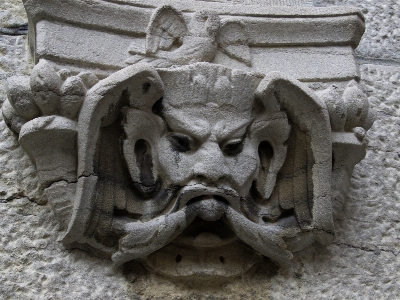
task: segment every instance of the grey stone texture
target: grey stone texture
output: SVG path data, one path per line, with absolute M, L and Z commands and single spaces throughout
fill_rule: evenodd
M 22 1 L 18 0 L 5 0 L 0 3 L 0 28 L 8 28 L 17 27 L 22 25 L 27 24 L 27 19 L 25 11 L 22 4 Z
M 13 74 L 28 74 L 32 63 L 30 60 L 29 55 L 27 51 L 27 40 L 26 36 L 18 36 L 0 35 L 0 78 L 4 79 L 5 78 L 10 76 Z
M 174 284 L 153 276 L 136 278 L 112 269 L 111 261 L 97 258 L 80 250 L 66 250 L 58 240 L 62 237 L 55 217 L 49 206 L 39 206 L 26 198 L 4 201 L 0 204 L 2 233 L 0 250 L 1 264 L 0 278 L 3 283 L 0 290 L 5 299 L 108 299 L 112 296 L 116 299 L 324 299 L 396 299 L 400 292 L 397 282 L 398 276 L 396 271 L 399 267 L 399 225 L 400 213 L 396 188 L 399 180 L 399 141 L 394 138 L 399 126 L 398 109 L 390 109 L 386 99 L 399 93 L 399 81 L 389 81 L 399 75 L 400 68 L 367 65 L 362 67 L 362 78 L 371 102 L 377 111 L 377 119 L 368 134 L 370 142 L 366 158 L 356 166 L 349 197 L 340 212 L 334 216 L 338 239 L 326 248 L 314 245 L 296 254 L 290 270 L 279 270 L 278 274 L 266 273 L 250 279 L 240 279 L 231 284 L 203 289 Z
M 43 203 L 44 199 L 41 199 L 41 192 L 38 193 L 38 185 L 35 167 L 26 154 L 20 147 L 17 141 L 17 136 L 8 130 L 3 120 L 1 120 L 1 125 L 0 170 L 0 198 L 3 202 L 16 197 L 28 196 L 31 200 Z M 7 78 L 13 75 L 20 74 L 28 74 L 31 64 L 27 50 L 26 36 L 14 36 L 0 35 L 0 102 L 2 103 L 6 100 L 5 83 Z
M 314 4 L 317 6 L 327 6 L 350 5 L 359 8 L 365 16 L 366 26 L 366 31 L 359 45 L 356 50 L 356 54 L 363 59 L 387 60 L 386 64 L 390 64 L 390 61 L 400 62 L 400 2 L 396 0 L 375 1 L 371 0 L 366 1 L 356 0 L 314 0 Z
M 366 32 L 356 52 L 360 60 L 370 62 L 360 67 L 361 83 L 376 114 L 376 121 L 367 134 L 369 142 L 365 159 L 355 166 L 349 196 L 344 202 L 338 198 L 334 204 L 334 218 L 337 238 L 329 247 L 313 245 L 295 254 L 291 269 L 273 269 L 270 262 L 265 262 L 265 271 L 221 286 L 203 288 L 174 283 L 152 275 L 136 277 L 131 273 L 114 269 L 110 260 L 95 257 L 81 250 L 68 250 L 60 243 L 62 233 L 54 213 L 41 195 L 34 166 L 17 142 L 17 138 L 8 128 L 0 117 L 0 299 L 206 299 L 397 299 L 400 294 L 399 278 L 400 226 L 400 177 L 400 140 L 398 136 L 400 129 L 400 68 L 397 63 L 400 59 L 399 19 L 400 5 L 396 0 L 379 2 L 373 1 L 314 1 L 314 5 L 352 5 L 362 8 L 366 18 Z M 0 35 L 0 102 L 6 99 L 4 84 L 6 79 L 12 75 L 28 75 L 32 62 L 27 59 L 26 36 Z M 14 27 L 26 23 L 21 1 L 6 0 L 0 7 L 0 27 Z

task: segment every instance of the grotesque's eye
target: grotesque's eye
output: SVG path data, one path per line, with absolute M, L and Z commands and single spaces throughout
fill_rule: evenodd
M 174 150 L 180 152 L 186 152 L 191 150 L 192 148 L 193 143 L 192 139 L 188 136 L 183 134 L 173 133 L 175 134 L 170 135 L 169 140 L 173 149 Z
M 225 155 L 230 156 L 234 156 L 238 154 L 242 151 L 243 147 L 243 140 L 239 139 L 234 139 L 236 140 L 232 140 L 223 145 L 222 150 Z

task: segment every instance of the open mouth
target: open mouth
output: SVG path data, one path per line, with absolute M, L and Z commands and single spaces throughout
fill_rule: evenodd
M 186 210 L 197 215 L 193 222 L 174 240 L 174 244 L 199 248 L 208 248 L 224 246 L 232 242 L 236 239 L 235 235 L 223 220 L 223 218 L 227 210 L 228 206 L 235 207 L 239 206 L 240 198 L 236 191 L 230 188 L 219 188 L 206 186 L 199 183 L 189 185 L 182 190 L 177 199 L 177 204 L 180 210 L 186 206 Z
M 171 242 L 159 250 L 152 253 L 144 258 L 145 265 L 159 274 L 165 275 L 172 279 L 176 278 L 181 282 L 185 282 L 189 284 L 196 282 L 200 282 L 212 285 L 227 281 L 242 275 L 249 271 L 252 267 L 262 261 L 262 256 L 246 245 L 240 242 L 239 239 L 228 225 L 224 217 L 214 221 L 207 221 L 197 216 L 186 229 Z M 188 204 L 188 208 L 193 207 L 199 203 L 210 201 L 210 199 L 201 197 L 193 200 Z
M 115 263 L 120 264 L 133 259 L 145 257 L 171 243 L 176 247 L 183 248 L 188 248 L 207 251 L 218 248 L 225 247 L 229 247 L 229 244 L 236 240 L 234 232 L 228 228 L 227 216 L 230 211 L 236 211 L 234 207 L 240 207 L 240 197 L 237 192 L 230 188 L 211 187 L 198 183 L 194 183 L 181 189 L 176 199 L 169 209 L 161 215 L 148 221 L 124 222 L 120 227 L 122 236 L 119 240 L 119 251 L 113 254 L 112 258 Z
M 185 231 L 174 240 L 173 243 L 182 246 L 187 246 L 199 248 L 207 248 L 220 247 L 231 243 L 236 240 L 236 237 L 232 230 L 227 226 L 225 222 L 221 219 L 214 221 L 206 221 L 198 217 L 188 226 L 188 227 Z

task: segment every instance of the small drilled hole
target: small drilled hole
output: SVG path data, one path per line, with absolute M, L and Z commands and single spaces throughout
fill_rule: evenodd
M 177 263 L 181 262 L 182 258 L 182 257 L 179 253 L 175 258 L 176 263 Z
M 262 217 L 262 221 L 267 223 L 269 221 L 268 217 L 264 216 Z
M 220 262 L 224 264 L 225 262 L 225 258 L 222 256 L 219 257 Z

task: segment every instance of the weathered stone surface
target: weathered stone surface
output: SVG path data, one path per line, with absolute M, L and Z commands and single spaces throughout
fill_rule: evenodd
M 126 281 L 121 274 L 112 271 L 110 263 L 100 259 L 92 258 L 86 253 L 79 250 L 68 251 L 63 248 L 60 243 L 52 243 L 60 238 L 60 233 L 48 206 L 39 206 L 24 198 L 5 203 L 0 203 L 0 225 L 2 229 L 0 237 L 0 263 L 2 267 L 0 271 L 0 278 L 3 283 L 0 288 L 1 299 L 73 299 L 84 297 L 90 299 L 128 299 L 129 294 L 126 288 Z M 88 263 L 84 266 L 80 264 L 84 261 Z
M 1 145 L 0 156 L 0 201 L 6 201 L 18 197 L 28 196 L 33 201 L 41 203 L 46 201 L 42 196 L 38 186 L 36 169 L 35 167 L 26 154 L 20 147 L 14 134 L 8 129 L 3 120 L 1 120 L 0 125 L 1 130 L 0 137 L 0 147 Z
M 37 177 L 35 167 L 26 154 L 20 147 L 18 143 L 18 137 L 11 133 L 1 117 L 0 126 L 0 161 L 0 199 L 4 201 L 11 198 L 27 196 L 32 200 L 41 203 L 45 201 L 38 189 Z M 5 87 L 7 78 L 16 74 L 23 74 L 28 72 L 31 63 L 27 54 L 27 45 L 25 36 L 12 36 L 0 35 L 0 102 L 2 103 L 7 99 Z
M 371 102 L 377 111 L 377 120 L 369 132 L 370 145 L 366 159 L 356 166 L 349 198 L 344 205 L 344 211 L 334 216 L 338 236 L 334 244 L 326 248 L 313 246 L 295 254 L 293 267 L 288 271 L 280 270 L 277 275 L 272 271 L 247 279 L 238 280 L 232 283 L 210 288 L 192 287 L 169 282 L 154 276 L 136 278 L 111 269 L 111 261 L 96 258 L 80 250 L 66 251 L 57 240 L 62 236 L 53 214 L 48 206 L 39 206 L 25 199 L 15 200 L 0 204 L 2 233 L 0 250 L 2 267 L 0 274 L 3 283 L 0 288 L 5 299 L 47 299 L 56 297 L 66 299 L 86 298 L 91 299 L 108 299 L 112 296 L 117 299 L 269 299 L 340 299 L 347 298 L 378 299 L 395 298 L 399 293 L 397 270 L 400 266 L 398 255 L 399 249 L 399 222 L 398 195 L 393 186 L 397 185 L 399 171 L 398 140 L 385 138 L 387 132 L 397 132 L 399 126 L 398 109 L 388 109 L 386 99 L 398 92 L 399 82 L 395 80 L 400 68 L 365 66 L 362 70 L 362 78 Z
M 254 274 L 223 285 L 206 287 L 196 282 L 186 285 L 181 282 L 172 282 L 151 274 L 144 275 L 144 269 L 132 264 L 124 271 L 113 269 L 110 261 L 97 258 L 81 250 L 66 250 L 59 241 L 64 237 L 62 229 L 69 215 L 62 212 L 63 202 L 52 202 L 54 216 L 49 204 L 40 207 L 23 196 L 41 202 L 45 199 L 40 193 L 33 165 L 3 121 L 0 121 L 0 194 L 0 282 L 0 295 L 5 299 L 111 299 L 328 299 L 396 299 L 400 293 L 398 285 L 400 214 L 398 189 L 400 161 L 398 133 L 400 129 L 399 101 L 400 97 L 400 68 L 365 65 L 361 69 L 361 83 L 376 111 L 377 119 L 368 133 L 369 145 L 366 158 L 356 166 L 348 199 L 334 198 L 333 208 L 337 239 L 332 245 L 325 247 L 314 245 L 296 253 L 289 269 L 280 268 L 266 260 L 259 271 Z M 24 38 L 18 37 L 1 36 L 6 51 L 0 52 L 2 82 L 11 75 L 26 75 L 29 64 L 25 58 Z M 384 50 L 372 42 L 378 39 L 369 34 L 358 49 L 360 56 L 389 59 L 397 60 L 392 44 L 396 46 L 396 30 L 388 34 L 389 43 Z M 61 95 L 68 98 L 82 95 L 82 89 L 75 89 L 81 83 L 68 87 L 69 82 L 81 82 L 67 70 L 59 70 L 59 76 L 66 82 Z M 380 13 L 376 15 L 378 27 L 383 22 L 397 22 L 397 18 Z M 47 190 L 48 195 L 64 200 L 61 192 L 55 188 Z M 86 84 L 88 76 L 75 70 L 76 75 Z M 344 125 L 339 114 L 335 124 L 339 131 Z M 390 10 L 383 3 L 373 2 L 382 11 Z M 67 106 L 68 118 L 75 119 L 74 110 Z M 1 103 L 6 98 L 5 90 L 0 88 Z M 346 86 L 342 83 L 337 83 L 340 93 Z M 378 36 L 385 36 L 385 30 L 382 25 Z M 344 1 L 325 1 L 329 4 L 339 4 Z M 280 5 L 299 1 L 279 1 Z M 390 7 L 396 10 L 399 4 L 391 3 Z M 337 101 L 330 110 L 336 113 Z M 57 186 L 67 185 L 66 181 L 60 181 Z M 97 82 L 97 78 L 92 78 L 90 86 Z M 318 92 L 330 85 L 326 84 L 323 88 L 315 88 Z M 276 1 L 258 1 L 262 4 Z M 65 218 L 59 224 L 56 218 Z M 370 5 L 356 2 L 358 6 Z M 200 5 L 207 4 L 199 1 Z
M 25 11 L 22 4 L 22 0 L 3 0 L 0 4 L 0 30 L 2 27 L 7 28 L 18 27 L 22 25 L 27 24 L 27 19 Z
M 363 65 L 362 70 L 362 77 L 365 90 L 369 96 L 369 100 L 376 112 L 376 121 L 368 133 L 369 143 L 366 160 L 360 163 L 356 168 L 350 200 L 345 205 L 345 211 L 341 222 L 343 233 L 338 243 L 350 244 L 359 248 L 363 248 L 378 252 L 386 252 L 396 255 L 400 252 L 399 228 L 400 213 L 398 199 L 399 172 L 400 168 L 399 155 L 400 142 L 397 134 L 400 125 L 399 108 L 398 104 L 400 99 L 400 83 L 399 78 L 400 68 L 388 67 L 382 67 L 371 65 Z M 356 197 L 360 198 L 357 202 L 351 201 Z M 346 220 L 349 214 L 353 216 Z
M 31 63 L 27 49 L 27 40 L 26 36 L 16 36 L 0 35 L 0 78 L 4 78 L 13 74 L 20 73 L 28 73 L 29 68 L 31 67 Z
M 379 1 L 347 0 L 314 0 L 314 4 L 319 6 L 342 5 L 351 5 L 361 9 L 366 21 L 366 31 L 359 45 L 356 50 L 357 55 L 363 59 L 393 60 L 394 61 L 400 62 L 400 5 L 399 1 L 395 0 Z

